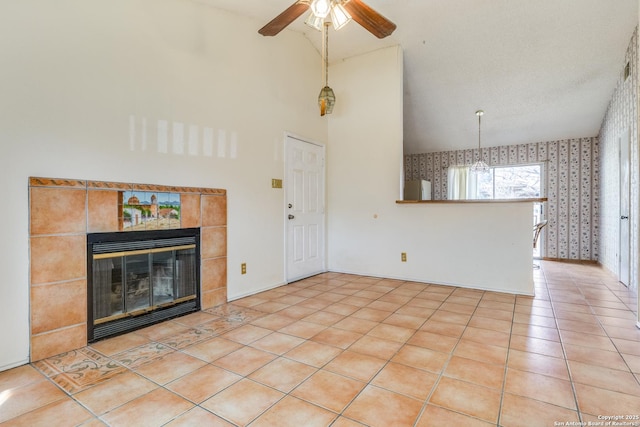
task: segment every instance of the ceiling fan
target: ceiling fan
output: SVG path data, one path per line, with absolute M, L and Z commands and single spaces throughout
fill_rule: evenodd
M 313 11 L 305 23 L 319 30 L 322 29 L 324 18 L 330 14 L 334 28 L 339 29 L 352 19 L 372 34 L 381 39 L 388 36 L 396 29 L 396 25 L 360 0 L 298 0 L 258 31 L 262 36 L 275 36 L 309 9 Z

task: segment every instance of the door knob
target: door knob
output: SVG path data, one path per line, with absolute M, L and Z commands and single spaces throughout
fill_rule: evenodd
M 289 210 L 290 209 L 294 206 L 290 203 L 288 205 Z
M 620 219 L 623 220 L 630 218 L 627 216 L 621 216 Z
M 289 221 L 290 220 L 291 220 L 295 218 L 294 215 L 290 214 L 288 216 Z

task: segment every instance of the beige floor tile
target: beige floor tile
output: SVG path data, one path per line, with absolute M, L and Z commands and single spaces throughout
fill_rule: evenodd
M 413 425 L 418 416 L 422 406 L 422 402 L 418 400 L 369 385 L 360 394 L 347 408 L 343 414 L 347 417 L 371 427 L 404 426 L 408 426 Z
M 281 355 L 303 343 L 305 340 L 301 338 L 290 335 L 277 332 L 274 332 L 250 344 L 252 347 L 275 354 Z
M 558 358 L 564 357 L 562 347 L 560 343 L 552 341 L 529 337 L 517 336 L 515 335 L 511 337 L 510 348 L 522 351 L 536 353 Z
M 431 318 L 424 323 L 420 330 L 437 334 L 449 336 L 457 338 L 461 337 L 466 327 L 465 325 L 455 324 L 434 320 Z
M 103 415 L 102 419 L 110 426 L 130 426 L 133 420 L 142 425 L 152 426 L 153 425 L 162 425 L 192 408 L 195 405 L 183 398 L 162 388 L 159 388 L 123 405 Z
M 332 411 L 339 413 L 345 408 L 366 385 L 366 383 L 321 369 L 290 393 L 292 395 L 309 402 Z
M 352 314 L 352 316 L 363 319 L 377 322 L 381 322 L 385 319 L 391 315 L 391 313 L 387 311 L 364 307 Z
M 248 375 L 276 358 L 277 356 L 273 354 L 249 347 L 243 347 L 218 359 L 213 362 L 214 365 L 244 376 Z
M 323 366 L 343 351 L 336 347 L 310 341 L 306 341 L 306 342 L 288 352 L 283 356 L 318 368 Z
M 219 427 L 234 427 L 234 425 L 199 407 L 196 407 L 179 416 L 169 423 L 164 425 L 167 427 L 192 427 L 196 426 Z
M 460 313 L 445 309 L 443 305 L 440 309 L 436 310 L 429 319 L 430 322 L 435 321 L 449 324 L 453 324 L 466 326 L 473 315 L 470 313 Z
M 285 427 L 298 427 L 302 425 L 312 427 L 323 427 L 329 425 L 337 416 L 337 414 L 291 396 L 287 396 L 267 411 L 251 424 L 254 427 L 270 427 L 274 426 Z
M 29 383 L 9 390 L 2 390 L 3 397 L 3 401 L 0 413 L 0 423 L 11 419 L 42 407 L 65 398 L 67 395 L 52 383 L 43 378 L 42 380 Z
M 431 404 L 429 404 L 422 413 L 415 427 L 449 426 L 482 427 L 486 427 L 495 426 L 495 423 L 491 423 L 456 412 Z
M 638 395 L 631 395 L 603 389 L 602 388 L 576 383 L 575 386 L 578 404 L 581 413 L 590 414 L 594 416 L 608 414 L 638 414 L 638 404 L 639 400 Z
M 238 425 L 246 425 L 256 418 L 275 403 L 284 397 L 284 394 L 271 388 L 247 379 L 243 379 L 203 402 L 200 406 L 227 420 Z
M 465 330 L 462 336 L 462 340 L 468 340 L 480 343 L 488 343 L 492 345 L 504 347 L 509 347 L 510 335 L 511 334 L 507 333 L 473 327 L 469 325 Z
M 368 381 L 376 375 L 385 364 L 386 360 L 371 356 L 347 350 L 343 352 L 322 368 L 323 369 L 342 375 L 362 381 Z
M 254 320 L 249 324 L 274 331 L 276 331 L 295 322 L 296 320 L 290 317 L 278 313 L 270 314 Z
M 248 324 L 232 330 L 222 335 L 223 338 L 240 343 L 246 345 L 258 340 L 274 332 L 272 332 L 271 330 Z
M 340 321 L 333 325 L 334 328 L 342 329 L 359 333 L 364 334 L 368 333 L 370 330 L 379 325 L 379 323 L 373 321 L 357 318 L 358 317 L 349 316 Z
M 516 395 L 505 393 L 503 399 L 499 425 L 507 427 L 528 427 L 537 425 L 542 426 L 549 426 L 560 425 L 560 423 L 575 422 L 577 426 L 580 420 L 577 411 L 568 409 L 563 407 Z
M 20 426 L 39 427 L 49 427 L 59 422 L 63 422 L 66 425 L 80 425 L 93 418 L 92 414 L 80 405 L 72 400 L 64 399 L 49 404 L 12 419 L 2 424 L 5 427 L 16 427 Z
M 565 343 L 564 347 L 567 359 L 573 361 L 619 370 L 628 371 L 628 368 L 622 356 L 617 352 L 609 351 Z
M 449 354 L 411 345 L 405 345 L 391 360 L 394 362 L 403 364 L 412 367 L 429 371 L 437 374 L 441 373 L 446 363 L 449 358 Z
M 433 333 L 420 330 L 415 333 L 408 341 L 407 343 L 413 345 L 438 351 L 446 353 L 451 353 L 460 339 Z
M 165 384 L 191 372 L 196 370 L 205 365 L 205 362 L 197 358 L 181 352 L 173 352 L 157 360 L 135 369 L 135 372 L 161 385 Z
M 309 339 L 327 328 L 326 326 L 299 320 L 291 324 L 280 329 L 279 332 L 291 335 L 305 339 Z
M 348 348 L 349 350 L 355 352 L 372 356 L 379 358 L 388 359 L 392 357 L 400 348 L 404 344 L 396 341 L 391 341 L 367 335 L 365 335 Z
M 326 311 L 318 311 L 305 317 L 302 320 L 312 323 L 315 323 L 329 327 L 333 325 L 346 317 L 343 315 L 334 313 Z
M 516 395 L 529 398 L 564 407 L 568 409 L 575 410 L 575 400 L 571 386 L 569 381 L 559 379 L 535 373 L 516 370 L 508 367 L 506 381 L 504 391 Z
M 211 362 L 232 352 L 237 350 L 243 346 L 239 343 L 222 338 L 216 337 L 189 347 L 181 351 L 207 362 Z
M 133 372 L 128 372 L 119 375 L 107 381 L 76 394 L 74 398 L 96 414 L 101 415 L 113 409 L 137 398 L 158 388 L 159 386 L 151 381 Z
M 311 340 L 320 343 L 334 346 L 342 349 L 346 349 L 352 344 L 364 335 L 359 333 L 335 328 L 327 328 L 318 333 L 311 338 Z
M 562 358 L 557 358 L 536 353 L 519 351 L 520 350 L 510 349 L 508 357 L 508 367 L 522 371 L 531 372 L 549 376 L 560 379 L 569 380 L 569 373 L 566 361 Z
M 35 382 L 40 382 L 44 380 L 45 376 L 31 365 L 23 365 L 18 367 L 0 372 L 0 390 L 4 391 L 5 390 L 17 388 Z
M 455 379 L 451 378 L 443 377 L 439 382 L 433 394 L 430 399 L 430 402 L 444 408 L 496 424 L 498 418 L 501 393 L 498 391 Z
M 166 388 L 197 404 L 199 404 L 224 389 L 242 379 L 242 376 L 212 365 L 207 365 L 186 375 L 166 385 Z
M 559 331 L 555 328 L 550 328 L 531 325 L 520 323 L 514 323 L 512 327 L 512 335 L 523 336 L 534 338 L 542 339 L 550 341 L 560 342 L 560 336 Z
M 503 386 L 504 375 L 505 371 L 504 367 L 500 365 L 491 364 L 457 356 L 453 356 L 449 361 L 444 372 L 445 376 L 465 381 L 486 387 L 501 390 Z
M 287 393 L 300 384 L 310 376 L 315 373 L 317 369 L 308 365 L 285 358 L 278 358 L 267 364 L 247 377 L 255 381 L 273 388 L 282 392 Z
M 476 314 L 471 319 L 468 325 L 472 327 L 490 330 L 505 333 L 511 333 L 512 322 L 505 320 L 500 320 L 492 318 L 480 316 Z
M 404 314 L 394 313 L 383 321 L 384 324 L 387 324 L 414 330 L 414 331 L 418 329 L 423 325 L 427 318 Z
M 460 340 L 453 352 L 453 354 L 458 356 L 489 363 L 501 365 L 505 365 L 508 351 L 508 348 L 466 340 Z
M 409 328 L 382 323 L 371 330 L 367 334 L 367 335 L 386 340 L 391 341 L 395 341 L 401 343 L 405 343 L 416 331 L 416 329 L 409 329 Z
M 598 387 L 612 391 L 630 394 L 640 396 L 640 386 L 634 376 L 630 371 L 624 371 L 572 361 L 569 361 L 569 366 L 572 378 L 574 382 L 587 385 Z
M 421 400 L 425 400 L 430 393 L 438 378 L 438 375 L 397 363 L 390 362 L 381 370 L 370 383 L 381 388 Z

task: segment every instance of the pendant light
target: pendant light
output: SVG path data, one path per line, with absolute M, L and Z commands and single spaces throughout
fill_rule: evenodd
M 484 110 L 477 110 L 475 114 L 478 116 L 478 152 L 479 160 L 472 164 L 470 168 L 470 172 L 478 174 L 483 173 L 487 173 L 490 171 L 490 167 L 482 160 L 481 143 L 481 118 L 484 113 Z
M 336 98 L 332 88 L 328 84 L 328 34 L 330 22 L 325 22 L 323 28 L 323 38 L 322 53 L 323 67 L 325 86 L 322 88 L 318 97 L 318 102 L 320 109 L 320 115 L 330 114 L 332 113 Z

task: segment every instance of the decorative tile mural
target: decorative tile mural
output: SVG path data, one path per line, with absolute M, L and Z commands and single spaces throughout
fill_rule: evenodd
M 600 235 L 601 247 L 599 261 L 606 267 L 617 274 L 618 270 L 619 232 L 619 205 L 620 201 L 619 180 L 619 138 L 628 128 L 630 137 L 630 183 L 631 187 L 630 204 L 630 236 L 639 236 L 640 216 L 639 194 L 640 176 L 640 156 L 638 144 L 638 43 L 638 28 L 636 27 L 626 52 L 624 60 L 620 67 L 620 76 L 600 130 L 601 188 L 600 213 Z M 631 262 L 630 270 L 631 287 L 638 289 L 638 262 Z M 638 260 L 640 256 L 637 237 L 631 239 L 630 260 Z M 625 79 L 624 70 L 629 63 L 629 76 Z
M 475 149 L 408 155 L 404 158 L 405 180 L 425 179 L 432 182 L 433 200 L 443 200 L 447 198 L 447 170 L 450 165 L 471 165 L 480 155 L 489 165 L 499 166 L 538 163 L 543 163 L 544 185 L 544 196 L 548 198 L 543 214 L 549 223 L 545 231 L 543 254 L 548 258 L 579 260 L 598 260 L 598 175 L 599 165 L 597 137 L 483 148 L 480 153 Z
M 180 193 L 138 191 L 132 190 L 123 192 L 123 203 L 122 207 L 123 227 L 124 231 L 133 230 L 171 229 L 180 228 Z

